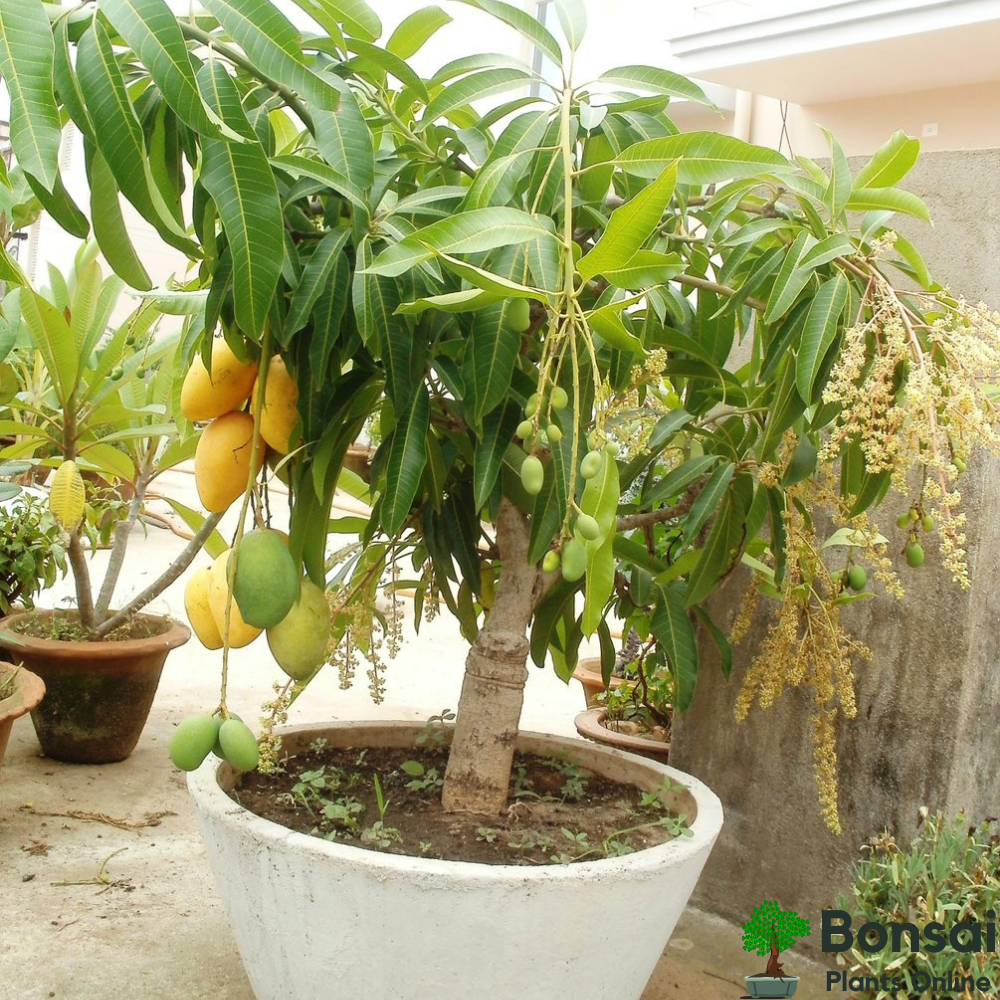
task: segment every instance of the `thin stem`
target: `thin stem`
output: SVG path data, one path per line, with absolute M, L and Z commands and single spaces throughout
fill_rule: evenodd
M 235 65 L 244 69 L 263 83 L 282 98 L 288 106 L 301 120 L 310 131 L 314 131 L 315 125 L 311 115 L 295 92 L 285 85 L 263 74 L 258 66 L 237 50 L 215 38 L 211 33 L 203 30 L 196 25 L 178 21 L 182 34 L 187 38 L 212 48 Z
M 223 516 L 221 512 L 210 515 L 199 530 L 165 572 L 123 608 L 94 629 L 93 634 L 99 639 L 126 621 L 129 616 L 140 610 L 159 595 L 184 572 L 204 545 Z
M 731 297 L 736 295 L 738 290 L 726 285 L 692 275 L 684 274 L 672 276 L 671 280 L 681 284 L 696 288 L 712 291 Z M 759 311 L 765 311 L 767 303 L 761 300 L 751 297 L 747 297 L 744 303 Z
M 96 622 L 100 623 L 107 614 L 123 565 L 130 534 L 133 527 L 140 514 L 145 497 L 147 485 L 152 477 L 147 464 L 136 479 L 133 498 L 130 503 L 127 517 L 116 526 L 110 559 L 103 583 L 96 604 L 94 616 Z

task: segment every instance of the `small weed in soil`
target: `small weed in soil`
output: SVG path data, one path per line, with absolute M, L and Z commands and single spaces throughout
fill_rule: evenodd
M 89 641 L 91 637 L 88 630 L 80 623 L 78 612 L 68 611 L 50 615 L 38 614 L 29 614 L 19 621 L 10 624 L 5 627 L 12 633 L 30 636 L 34 638 L 58 641 Z M 102 641 L 120 641 L 149 638 L 165 630 L 163 626 L 148 622 L 138 617 L 132 617 L 102 637 Z
M 318 739 L 307 753 L 284 759 L 281 769 L 275 774 L 247 773 L 232 793 L 234 799 L 253 812 L 298 832 L 389 853 L 496 864 L 563 864 L 628 854 L 691 833 L 683 816 L 672 815 L 665 804 L 677 789 L 666 778 L 663 788 L 654 792 L 642 791 L 592 773 L 568 759 L 516 755 L 507 812 L 503 817 L 465 817 L 443 812 L 440 793 L 449 750 L 433 739 L 411 749 L 331 749 Z

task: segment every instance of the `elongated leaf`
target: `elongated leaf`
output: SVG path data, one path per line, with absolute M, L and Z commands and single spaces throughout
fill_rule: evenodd
M 294 292 L 284 328 L 284 336 L 286 340 L 306 325 L 315 304 L 328 285 L 336 263 L 350 235 L 350 231 L 344 226 L 326 234 L 316 248 L 305 267 L 297 287 Z
M 683 599 L 674 587 L 657 586 L 657 600 L 650 621 L 650 627 L 664 651 L 674 676 L 676 691 L 674 708 L 684 712 L 689 706 L 693 698 L 697 678 L 698 660 L 697 644 L 694 629 Z
M 451 22 L 452 18 L 437 6 L 427 6 L 411 13 L 400 22 L 391 35 L 386 45 L 386 49 L 402 59 L 409 59 L 442 27 Z
M 433 98 L 427 107 L 421 123 L 427 125 L 457 109 L 477 100 L 503 93 L 524 85 L 531 75 L 519 69 L 492 69 L 472 74 L 445 88 Z
M 363 61 L 367 61 L 408 87 L 426 104 L 430 99 L 424 82 L 414 70 L 402 59 L 383 48 L 358 39 L 350 39 L 347 47 Z
M 474 427 L 480 425 L 484 417 L 498 406 L 506 396 L 521 345 L 521 334 L 512 329 L 507 318 L 509 302 L 502 302 L 477 313 L 473 321 L 463 370 L 466 386 L 466 404 L 470 411 Z
M 897 233 L 893 248 L 897 254 L 910 265 L 917 280 L 923 288 L 930 288 L 932 284 L 932 279 L 927 266 L 923 258 L 910 241 Z
M 605 269 L 604 275 L 611 284 L 624 289 L 639 289 L 665 283 L 685 270 L 686 264 L 676 252 L 665 253 L 651 250 L 638 250 L 621 269 Z
M 57 172 L 51 192 L 45 190 L 41 183 L 29 174 L 25 175 L 31 189 L 43 207 L 64 230 L 80 239 L 84 239 L 89 235 L 90 227 L 88 220 L 69 194 L 62 179 L 61 172 Z
M 599 78 L 599 82 L 619 87 L 677 97 L 714 107 L 713 103 L 699 86 L 681 75 L 659 68 L 641 65 L 626 65 L 603 73 Z
M 734 480 L 721 505 L 705 546 L 695 567 L 689 577 L 689 588 L 685 604 L 690 607 L 701 602 L 713 591 L 722 575 L 733 566 L 740 553 L 741 544 L 744 538 L 744 522 L 753 497 L 753 483 L 749 474 L 742 474 Z
M 478 288 L 504 297 L 534 299 L 545 302 L 547 297 L 542 290 L 525 285 L 504 276 L 462 261 L 446 253 L 439 251 L 435 254 L 449 269 Z M 524 270 L 523 266 L 518 269 Z
M 78 459 L 81 466 L 85 468 L 90 467 L 106 476 L 128 482 L 135 478 L 135 468 L 134 464 L 127 454 L 109 443 L 96 442 L 81 444 Z
M 199 134 L 216 138 L 220 135 L 218 118 L 210 114 L 198 89 L 190 56 L 176 18 L 164 0 L 102 0 L 101 9 L 115 28 L 133 49 L 179 119 Z
M 852 187 L 852 183 L 847 158 L 840 144 L 828 129 L 822 128 L 831 150 L 831 169 L 830 180 L 824 198 L 825 203 L 830 213 L 831 219 L 835 219 L 843 209 L 849 199 Z
M 721 459 L 716 455 L 703 455 L 690 458 L 664 476 L 643 494 L 643 507 L 653 509 L 662 502 L 678 495 L 690 485 L 713 468 Z
M 303 94 L 321 110 L 336 111 L 340 100 L 339 93 L 327 77 L 321 78 L 304 65 L 301 37 L 290 21 L 268 0 L 203 0 L 204 7 L 215 16 L 227 32 L 265 76 L 282 83 Z
M 917 196 L 907 191 L 890 187 L 877 188 L 855 186 L 846 208 L 851 211 L 886 210 L 911 215 L 929 223 L 931 219 L 929 210 L 924 202 Z
M 677 408 L 662 416 L 654 427 L 647 444 L 647 448 L 650 454 L 656 454 L 685 426 L 693 420 L 693 415 L 681 408 Z
M 517 7 L 497 0 L 459 0 L 462 2 L 486 12 L 512 27 L 545 53 L 559 67 L 562 63 L 562 54 L 559 44 L 554 37 L 538 20 Z
M 809 281 L 813 272 L 811 268 L 801 267 L 805 255 L 818 243 L 808 232 L 800 232 L 788 249 L 772 288 L 764 316 L 764 322 L 768 323 L 780 318 L 791 308 L 799 294 Z
M 587 280 L 609 269 L 613 270 L 625 267 L 658 226 L 663 213 L 673 194 L 677 179 L 678 164 L 672 163 L 661 172 L 655 181 L 646 187 L 634 197 L 613 212 L 603 233 L 595 246 L 579 260 L 577 269 L 583 279 Z
M 699 493 L 684 521 L 683 527 L 685 538 L 692 544 L 696 543 L 697 537 L 708 520 L 715 512 L 735 473 L 735 466 L 730 462 L 715 469 Z
M 150 174 L 141 126 L 129 99 L 124 80 L 109 39 L 99 20 L 95 20 L 80 39 L 77 49 L 77 76 L 94 130 L 94 136 L 121 192 L 169 244 L 192 256 L 198 256 L 197 247 L 186 235 L 168 209 Z
M 304 11 L 314 17 L 321 26 L 330 32 L 330 25 L 341 24 L 349 36 L 373 43 L 381 35 L 382 25 L 376 13 L 364 0 L 292 0 Z
M 152 286 L 150 278 L 131 241 L 122 213 L 117 185 L 108 165 L 99 151 L 85 141 L 86 166 L 91 197 L 91 215 L 94 227 L 94 234 L 108 263 L 116 273 L 132 287 L 147 292 Z
M 801 397 L 808 406 L 812 401 L 816 382 L 824 358 L 836 335 L 840 318 L 848 299 L 849 283 L 843 275 L 837 274 L 822 285 L 813 300 L 804 327 L 796 364 L 796 386 Z
M 191 529 L 196 532 L 202 529 L 206 520 L 205 515 L 188 507 L 164 494 L 163 498 Z M 204 546 L 205 553 L 212 559 L 217 558 L 230 547 L 218 530 L 213 530 Z
M 571 50 L 575 52 L 579 49 L 586 31 L 587 23 L 587 13 L 583 0 L 554 0 L 556 11 L 562 30 Z
M 60 404 L 65 408 L 76 387 L 81 361 L 77 354 L 74 341 L 67 322 L 60 311 L 28 288 L 14 293 L 22 317 L 28 328 L 33 346 L 40 352 L 56 389 Z
M 357 207 L 363 209 L 367 206 L 362 188 L 355 184 L 344 174 L 320 160 L 294 154 L 273 156 L 270 161 L 275 167 L 298 177 L 309 177 L 326 184 L 339 194 L 343 195 Z
M 678 161 L 678 183 L 702 185 L 753 176 L 763 171 L 782 173 L 794 169 L 788 160 L 776 151 L 747 143 L 732 137 L 706 132 L 690 132 L 668 137 L 641 141 L 625 149 L 616 160 L 625 172 L 648 178 L 656 178 L 670 162 Z
M 228 125 L 248 140 L 240 143 L 206 139 L 203 144 L 204 160 L 200 179 L 215 202 L 228 239 L 233 266 L 235 308 L 237 321 L 242 329 L 256 338 L 260 338 L 276 290 L 284 257 L 284 226 L 279 195 L 266 155 L 243 111 L 235 84 L 221 63 L 214 61 L 203 66 L 198 75 L 199 84 L 213 108 Z
M 594 332 L 598 334 L 605 342 L 621 351 L 640 355 L 644 353 L 641 341 L 628 331 L 621 318 L 620 313 L 622 306 L 613 303 L 586 314 L 587 321 Z
M 425 442 L 430 422 L 430 403 L 426 388 L 421 384 L 417 388 L 408 411 L 402 415 L 395 429 L 390 443 L 386 474 L 386 490 L 382 500 L 381 518 L 384 531 L 391 537 L 398 534 L 407 518 L 418 491 L 427 456 Z
M 398 315 L 418 315 L 430 309 L 453 313 L 475 312 L 501 301 L 504 296 L 477 288 L 473 288 L 424 298 L 400 304 L 395 311 Z
M 913 167 L 918 157 L 920 146 L 919 140 L 909 136 L 902 131 L 896 131 L 875 153 L 870 160 L 860 171 L 854 182 L 854 188 L 877 188 L 890 187 L 898 183 Z
M 428 225 L 381 252 L 368 269 L 369 273 L 393 277 L 403 273 L 432 256 L 435 250 L 451 254 L 472 253 L 520 243 L 539 238 L 555 239 L 553 235 L 536 217 L 517 209 L 496 207 L 469 211 Z
M 509 403 L 503 408 L 498 420 L 496 417 L 485 423 L 482 436 L 475 449 L 473 475 L 475 510 L 482 511 L 489 499 L 500 471 L 504 455 L 513 437 L 520 415 L 516 406 Z
M 769 410 L 765 431 L 759 449 L 761 461 L 771 461 L 785 433 L 805 410 L 805 404 L 796 388 L 795 365 L 795 356 L 783 351 L 782 358 L 782 367 Z
M 60 132 L 60 122 L 53 92 L 53 69 L 54 47 L 52 32 L 44 7 L 39 0 L 0 0 L 0 72 L 10 97 L 10 138 L 12 147 L 19 164 L 47 190 L 51 191 L 56 181 Z
M 821 240 L 803 256 L 800 266 L 814 268 L 840 257 L 851 256 L 855 251 L 854 243 L 848 236 L 842 233 L 835 233 Z
M 374 182 L 374 164 L 371 135 L 356 99 L 346 82 L 331 76 L 330 85 L 338 90 L 340 97 L 340 108 L 336 113 L 320 109 L 314 112 L 317 148 L 330 167 L 347 178 L 355 189 L 369 189 Z

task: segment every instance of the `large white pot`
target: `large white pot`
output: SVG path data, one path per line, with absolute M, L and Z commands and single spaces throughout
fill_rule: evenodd
M 662 787 L 664 775 L 686 786 L 676 805 L 688 816 L 694 835 L 619 858 L 541 867 L 499 866 L 383 854 L 300 834 L 250 813 L 227 796 L 236 778 L 231 767 L 212 758 L 188 779 L 214 875 L 257 1000 L 563 1000 L 638 1000 L 693 889 L 722 824 L 721 803 L 702 783 L 665 765 L 577 740 L 525 733 L 519 739 L 519 749 L 545 756 L 565 752 L 587 769 L 649 789 Z M 321 736 L 333 747 L 412 746 L 425 727 L 411 723 L 340 723 L 289 728 L 282 733 L 286 752 L 297 753 Z

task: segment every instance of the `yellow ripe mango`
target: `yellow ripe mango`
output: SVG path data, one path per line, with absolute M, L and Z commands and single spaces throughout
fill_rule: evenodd
M 216 418 L 203 431 L 195 452 L 195 476 L 197 489 L 202 505 L 210 512 L 223 512 L 245 492 L 250 474 L 251 455 L 253 448 L 253 417 L 247 412 L 231 412 Z M 258 459 L 265 448 L 261 442 Z
M 212 370 L 210 375 L 200 355 L 196 356 L 182 383 L 180 402 L 182 412 L 192 421 L 207 421 L 233 411 L 250 396 L 255 381 L 257 369 L 256 365 L 243 363 L 235 355 L 223 337 L 213 341 L 212 354 Z
M 208 602 L 213 619 L 221 637 L 225 637 L 225 613 L 228 591 L 227 573 L 231 549 L 227 549 L 214 562 L 211 568 L 208 589 Z M 240 648 L 254 641 L 264 630 L 245 624 L 234 598 L 231 603 L 229 637 L 230 648 Z
M 281 358 L 276 356 L 271 359 L 268 369 L 264 397 L 261 408 L 260 425 L 261 435 L 270 447 L 282 454 L 287 454 L 291 449 L 291 434 L 299 418 L 297 407 L 298 397 L 298 387 Z M 255 383 L 251 408 L 255 409 L 259 385 Z
M 221 632 L 214 619 L 209 602 L 209 587 L 211 572 L 207 566 L 194 571 L 185 588 L 184 597 L 185 610 L 191 626 L 197 637 L 206 648 L 213 650 L 221 648 L 223 644 Z
M 325 592 L 308 578 L 301 580 L 300 596 L 286 616 L 277 624 L 267 629 L 267 640 L 273 656 L 284 672 L 294 679 L 303 680 L 311 676 L 324 662 L 331 629 L 331 615 Z

